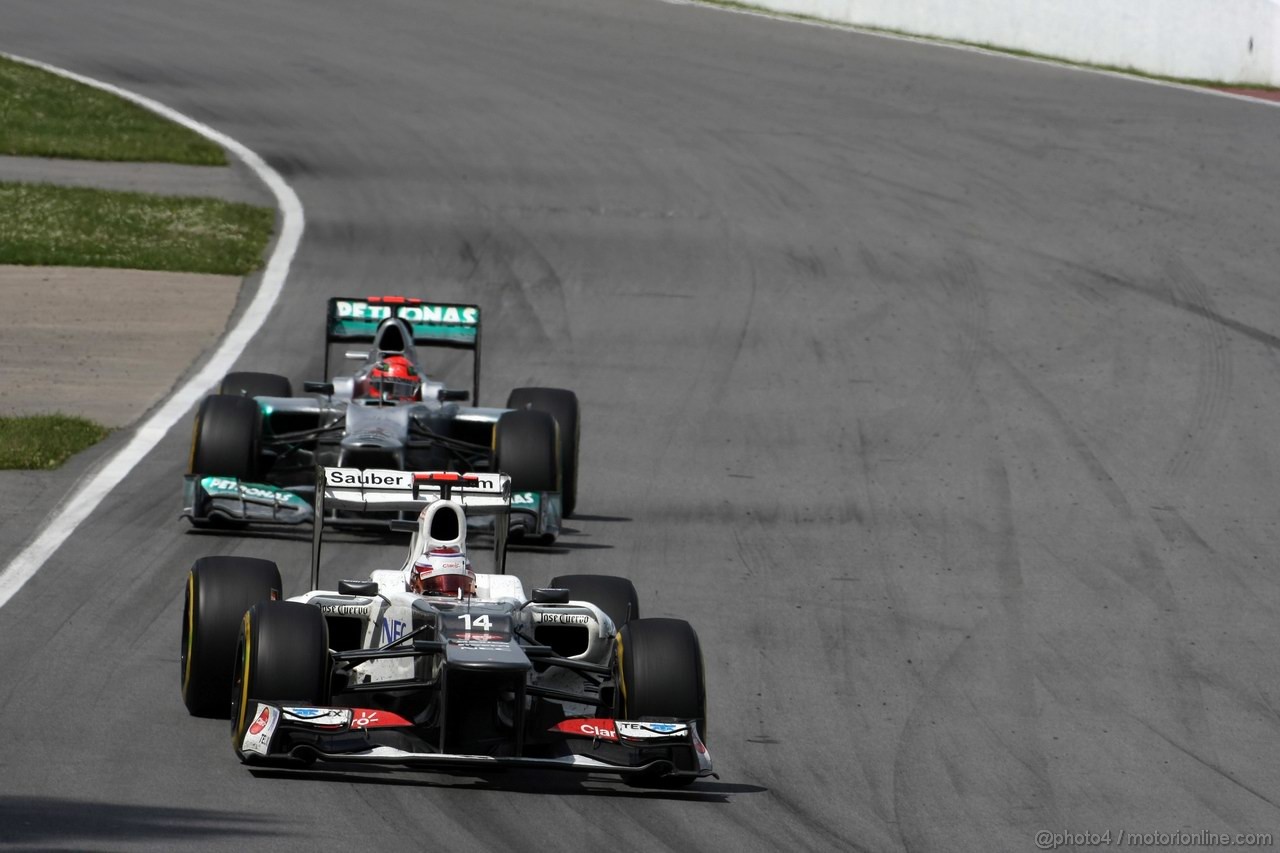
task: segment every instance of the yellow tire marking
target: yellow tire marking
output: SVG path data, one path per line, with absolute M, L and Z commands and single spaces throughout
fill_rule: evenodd
M 620 630 L 615 636 L 617 664 L 618 668 L 618 685 L 622 698 L 622 715 L 625 719 L 627 715 L 627 696 L 626 681 L 624 673 L 623 644 Z
M 251 659 L 251 648 L 250 611 L 246 611 L 242 623 L 242 628 L 245 648 L 242 673 L 242 687 L 236 731 L 236 741 L 241 740 L 245 728 L 245 723 L 249 682 L 249 663 Z M 235 743 L 236 748 L 239 749 L 239 743 Z
M 190 446 L 188 464 L 188 474 L 198 473 L 194 471 L 194 460 L 201 423 L 201 419 L 198 414 L 193 420 L 192 435 Z
M 191 675 L 195 628 L 195 596 L 194 571 L 188 575 L 187 604 L 187 640 L 182 687 L 182 693 L 185 700 L 187 696 L 191 680 Z

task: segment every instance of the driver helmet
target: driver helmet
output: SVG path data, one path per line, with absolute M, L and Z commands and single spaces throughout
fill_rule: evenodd
M 418 401 L 422 399 L 421 378 L 416 368 L 408 359 L 401 355 L 390 355 L 374 364 L 356 383 L 354 396 L 361 399 L 403 402 Z
M 451 597 L 473 596 L 476 590 L 476 574 L 471 568 L 468 558 L 455 546 L 432 547 L 417 558 L 410 575 L 410 590 L 421 595 L 434 595 Z

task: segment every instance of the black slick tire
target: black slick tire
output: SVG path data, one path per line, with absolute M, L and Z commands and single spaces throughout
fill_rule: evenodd
M 558 576 L 552 579 L 550 587 L 570 590 L 570 600 L 586 601 L 594 604 L 605 612 L 619 629 L 630 621 L 639 618 L 640 613 L 637 592 L 631 580 L 617 576 L 576 574 Z
M 506 403 L 509 409 L 541 411 L 550 414 L 557 423 L 558 431 L 560 476 L 563 516 L 571 517 L 577 507 L 580 425 L 580 411 L 578 399 L 575 393 L 567 389 L 536 387 L 524 387 L 512 390 Z
M 318 608 L 305 603 L 264 600 L 244 613 L 234 658 L 234 675 L 230 687 L 231 727 L 233 745 L 238 755 L 246 730 L 254 720 L 255 700 L 310 706 L 328 704 L 331 672 L 326 621 Z
M 258 475 L 258 462 L 261 427 L 261 414 L 257 403 L 251 398 L 226 395 L 210 395 L 203 400 L 198 410 L 193 428 L 189 473 L 196 475 L 214 475 L 253 481 Z
M 220 386 L 219 393 L 223 395 L 250 397 L 293 397 L 291 382 L 287 377 L 269 373 L 253 372 L 234 372 L 226 375 Z
M 652 718 L 695 720 L 701 740 L 706 741 L 706 707 L 704 670 L 699 641 L 691 625 L 684 620 L 663 618 L 632 620 L 621 628 L 617 637 L 618 719 L 637 720 Z M 681 787 L 695 781 L 693 776 L 676 776 L 668 777 L 642 775 L 625 777 L 627 784 L 663 787 Z
M 496 470 L 511 476 L 513 491 L 559 491 L 559 469 L 557 456 L 556 423 L 550 414 L 530 410 L 519 410 L 503 413 L 495 427 L 494 452 Z
M 188 575 L 184 605 L 180 649 L 180 684 L 183 701 L 191 715 L 226 719 L 231 711 L 229 699 L 237 645 L 245 612 L 256 603 L 282 595 L 280 575 L 275 562 L 255 558 L 224 556 L 211 556 L 197 560 Z

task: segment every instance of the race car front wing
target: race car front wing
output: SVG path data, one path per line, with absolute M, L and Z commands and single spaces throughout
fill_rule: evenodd
M 224 524 L 298 525 L 312 523 L 315 517 L 314 505 L 302 494 L 313 492 L 312 488 L 288 489 L 265 483 L 249 483 L 233 477 L 185 475 L 182 516 L 197 526 Z M 562 503 L 560 494 L 553 492 L 513 492 L 508 512 L 511 534 L 531 537 L 556 537 L 560 532 Z M 363 522 L 370 526 L 390 526 L 386 519 L 370 519 Z M 342 522 L 351 526 L 359 525 L 360 519 L 343 518 Z
M 486 771 L 504 768 L 529 768 L 643 777 L 666 781 L 715 776 L 710 755 L 693 721 L 634 721 L 579 717 L 563 720 L 548 731 L 550 749 L 536 755 L 497 755 L 453 754 L 436 751 L 416 733 L 413 722 L 388 711 L 356 708 L 289 706 L 252 700 L 253 718 L 235 745 L 237 754 L 244 763 L 277 763 L 301 760 L 311 762 L 395 765 L 417 769 Z

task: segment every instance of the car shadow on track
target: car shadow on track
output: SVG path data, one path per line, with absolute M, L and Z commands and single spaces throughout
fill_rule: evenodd
M 272 847 L 268 838 L 283 838 L 295 831 L 286 820 L 250 815 L 231 810 L 143 805 L 56 797 L 0 795 L 0 847 L 12 844 L 32 845 L 31 849 L 85 849 L 90 845 L 118 845 L 120 849 L 170 843 L 175 847 L 197 836 L 204 839 L 236 839 L 242 844 L 247 843 L 250 849 Z
M 554 544 L 544 545 L 533 543 L 519 543 L 513 542 L 508 544 L 508 553 L 568 554 L 574 551 L 597 550 L 609 550 L 616 547 L 608 544 L 580 543 L 566 542 L 558 539 Z
M 700 780 L 685 788 L 668 790 L 660 789 L 632 788 L 613 778 L 515 770 L 499 773 L 454 776 L 436 773 L 419 774 L 399 769 L 361 767 L 357 770 L 341 768 L 319 769 L 313 767 L 302 769 L 278 768 L 251 768 L 250 772 L 255 778 L 304 780 L 350 784 L 452 789 L 538 795 L 604 797 L 663 800 L 727 804 L 732 794 L 765 793 L 767 789 L 759 786 L 726 783 L 711 779 Z
M 187 530 L 187 535 L 215 539 L 234 537 L 238 539 L 258 539 L 312 542 L 313 532 L 311 526 L 288 527 L 227 526 L 214 527 L 192 527 Z M 334 529 L 327 526 L 324 535 L 324 543 L 367 543 L 400 546 L 408 546 L 410 534 L 382 529 Z
M 192 527 L 186 531 L 186 535 L 216 539 L 231 537 L 246 539 L 263 539 L 285 541 L 310 541 L 312 537 L 309 527 L 305 529 L 291 528 L 286 529 L 268 528 L 252 528 L 248 527 L 238 528 L 209 527 L 199 528 Z
M 221 526 L 217 527 L 191 527 L 186 531 L 187 535 L 215 539 L 233 537 L 244 539 L 257 539 L 310 542 L 314 536 L 310 527 L 286 528 L 275 527 Z M 579 529 L 566 527 L 561 530 L 561 537 L 549 544 L 542 544 L 532 540 L 527 541 L 517 538 L 509 539 L 508 550 L 514 552 L 565 554 L 576 551 L 614 549 L 614 545 L 571 540 L 584 534 Z M 406 533 L 378 530 L 345 530 L 335 531 L 327 529 L 323 539 L 327 543 L 369 543 L 389 545 L 407 545 L 410 537 Z

